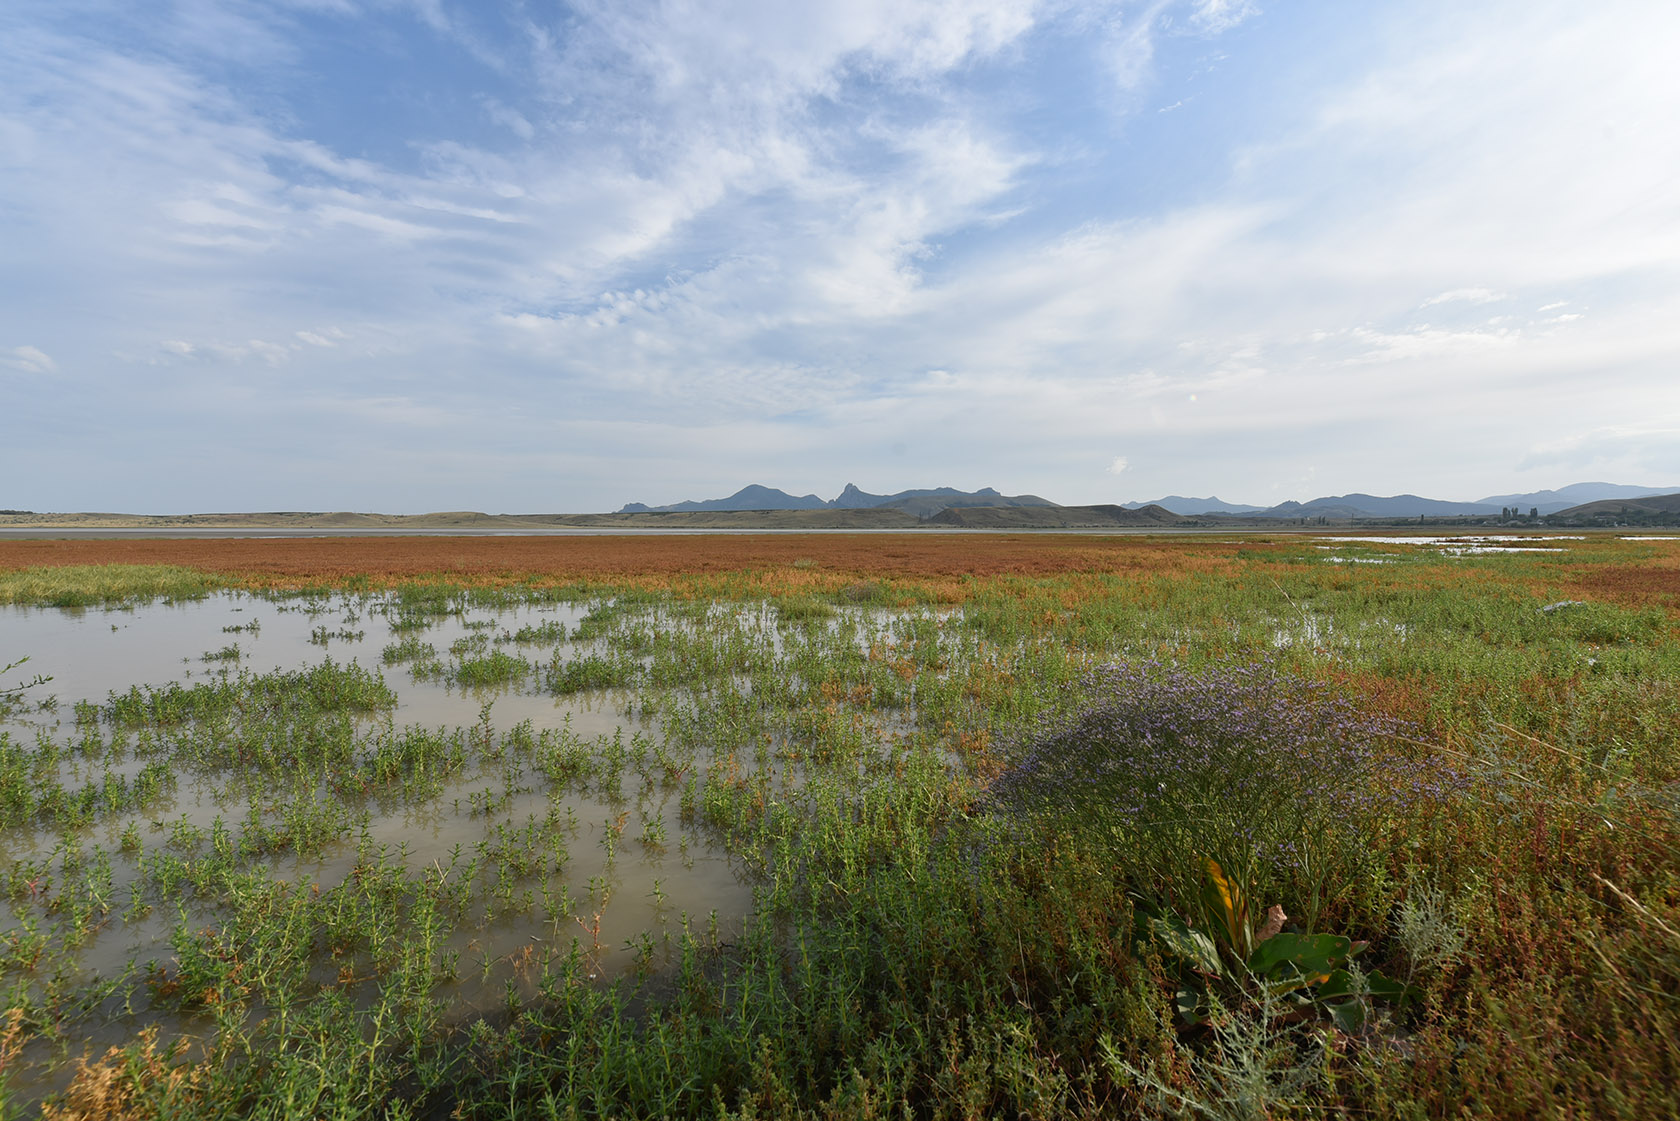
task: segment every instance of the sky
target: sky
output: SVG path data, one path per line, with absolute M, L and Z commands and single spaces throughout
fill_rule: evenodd
M 1358 491 L 1466 500 L 1594 480 L 1661 486 L 1680 482 L 1680 6 L 1664 0 L 1403 0 L 1375 5 L 1323 0 L 840 0 L 473 0 L 10 0 L 0 8 L 0 508 L 168 513 L 246 510 L 577 512 L 723 496 L 754 482 L 801 494 L 985 486 L 1077 505 L 1193 494 L 1262 505 Z

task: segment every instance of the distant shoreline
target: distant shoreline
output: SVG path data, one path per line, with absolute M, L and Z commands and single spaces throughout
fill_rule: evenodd
M 0 513 L 0 539 L 162 536 L 166 537 L 520 536 L 687 533 L 1206 533 L 1283 533 L 1336 531 L 1393 531 L 1541 533 L 1569 528 L 1655 528 L 1673 522 L 1672 514 L 1637 522 L 1609 513 L 1591 519 L 1544 516 L 1537 520 L 1477 514 L 1384 518 L 1319 516 L 1296 518 L 1214 514 L 1176 515 L 1156 504 L 1136 510 L 1115 505 L 1070 506 L 1040 505 L 949 507 L 925 518 L 894 507 L 835 509 L 732 511 L 653 511 L 588 514 L 488 514 L 463 510 L 412 515 L 299 511 L 157 515 L 110 513 Z

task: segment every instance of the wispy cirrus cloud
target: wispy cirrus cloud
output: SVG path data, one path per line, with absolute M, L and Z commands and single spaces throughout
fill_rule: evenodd
M 48 354 L 36 347 L 26 345 L 16 347 L 7 352 L 0 352 L 0 367 L 19 373 L 40 375 L 53 373 L 58 369 L 57 364 Z
M 1509 299 L 1508 294 L 1485 288 L 1460 288 L 1436 294 L 1422 301 L 1419 308 L 1427 308 L 1450 303 L 1486 304 L 1499 302 Z

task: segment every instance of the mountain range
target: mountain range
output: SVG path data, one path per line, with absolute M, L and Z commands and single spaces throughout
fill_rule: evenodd
M 1680 486 L 1648 487 L 1585 481 L 1553 490 L 1489 496 L 1469 503 L 1405 494 L 1384 497 L 1360 493 L 1320 497 L 1305 502 L 1289 501 L 1266 507 L 1176 495 L 1103 507 L 1067 507 L 1035 495 L 1005 496 L 990 486 L 971 492 L 948 487 L 907 490 L 888 495 L 872 494 L 848 483 L 838 496 L 827 501 L 814 494 L 796 496 L 772 487 L 752 484 L 725 498 L 687 501 L 653 508 L 637 502 L 624 505 L 619 514 L 739 511 L 791 511 L 897 509 L 921 519 L 935 519 L 948 510 L 1047 507 L 1034 521 L 1045 521 L 1051 510 L 1128 511 L 1154 518 L 1162 514 L 1250 518 L 1355 520 L 1494 515 L 1511 508 L 1524 515 L 1536 510 L 1542 516 L 1571 510 L 1584 504 L 1618 500 L 1631 501 L 1680 492 Z M 966 524 L 973 518 L 957 517 Z
M 629 503 L 619 510 L 620 514 L 713 511 L 820 510 L 849 510 L 883 508 L 900 509 L 919 518 L 929 518 L 951 507 L 980 507 L 1053 506 L 1057 504 L 1033 495 L 1005 496 L 989 486 L 969 493 L 948 487 L 906 490 L 890 495 L 870 494 L 849 483 L 835 499 L 825 501 L 814 494 L 795 496 L 778 489 L 752 484 L 725 498 L 682 502 L 663 506 L 650 507 L 640 503 Z
M 1000 530 L 1160 530 L 1225 527 L 1258 529 L 1294 525 L 1427 523 L 1435 525 L 1680 526 L 1680 486 L 1644 487 L 1605 483 L 1580 483 L 1550 491 L 1496 495 L 1468 504 L 1407 495 L 1381 497 L 1357 493 L 1261 507 L 1172 495 L 1151 503 L 1064 506 L 1035 495 L 1004 495 L 991 487 L 971 492 L 945 487 L 873 495 L 850 484 L 832 501 L 754 485 L 725 498 L 652 508 L 634 502 L 616 513 L 564 514 L 489 514 L 461 511 L 413 515 L 295 511 L 291 512 L 149 515 L 110 513 L 37 513 L 25 510 L 0 510 L 0 536 L 51 535 L 65 529 L 86 535 L 143 529 L 169 533 L 235 535 L 259 529 L 296 533 L 550 532 L 564 528 L 618 529 L 902 531 L 937 527 Z
M 1217 514 L 1286 518 L 1327 517 L 1334 519 L 1431 517 L 1465 515 L 1496 515 L 1506 508 L 1514 508 L 1524 515 L 1535 509 L 1542 515 L 1554 514 L 1587 503 L 1615 499 L 1634 499 L 1680 492 L 1680 486 L 1646 487 L 1600 482 L 1583 482 L 1552 490 L 1488 496 L 1473 502 L 1458 502 L 1427 498 L 1410 494 L 1382 497 L 1360 493 L 1316 498 L 1306 502 L 1288 501 L 1268 508 L 1224 502 L 1216 497 L 1202 499 L 1172 495 L 1146 502 L 1127 502 L 1124 507 L 1135 510 L 1155 504 L 1182 516 Z

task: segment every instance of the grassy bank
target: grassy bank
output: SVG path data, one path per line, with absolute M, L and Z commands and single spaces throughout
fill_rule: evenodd
M 152 679 L 0 736 L 0 974 L 4 1112 L 56 1116 L 928 1116 L 1671 1116 L 1680 1114 L 1680 655 L 1676 542 L 1595 539 L 1486 555 L 1302 540 L 1141 542 L 1001 560 L 872 557 L 803 540 L 733 563 L 582 571 L 455 558 L 456 575 L 426 579 L 379 559 L 327 572 L 31 566 L 0 574 L 0 600 L 77 607 L 145 598 L 186 599 L 242 584 L 319 613 L 320 646 L 367 629 L 385 645 L 378 665 L 331 660 L 276 674 L 242 670 L 238 651 L 173 686 Z M 640 898 L 638 929 L 610 933 L 633 864 L 725 854 L 752 894 L 741 916 L 686 913 Z M 494 702 L 512 689 L 565 697 L 600 691 L 651 731 L 617 738 L 496 721 Z M 392 687 L 412 678 L 485 692 L 482 720 L 455 728 L 406 727 L 391 716 Z M 420 857 L 381 825 L 442 816 L 467 823 L 458 853 Z M 569 621 L 512 625 L 506 611 L 564 606 Z M 144 935 L 167 948 L 141 960 L 102 948 Z M 214 790 L 213 812 L 183 813 L 189 790 Z M 476 624 L 454 643 L 436 637 L 449 618 Z M 12 700 L 37 715 L 50 683 Z

